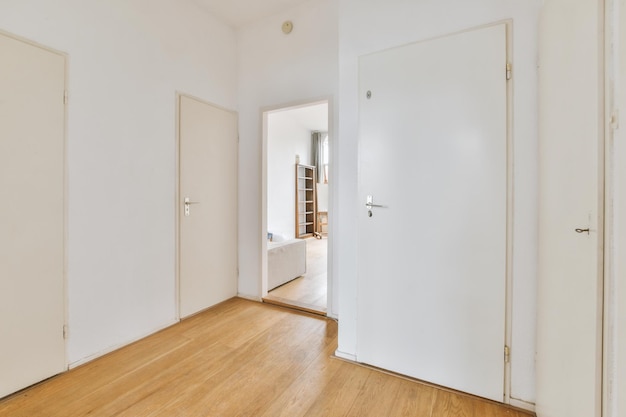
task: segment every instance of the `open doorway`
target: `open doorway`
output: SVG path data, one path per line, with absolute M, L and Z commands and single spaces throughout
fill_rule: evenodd
M 264 114 L 266 154 L 265 159 L 266 197 L 265 201 L 266 247 L 264 254 L 264 302 L 284 305 L 326 316 L 327 307 L 328 269 L 327 265 L 328 251 L 328 205 L 330 141 L 328 125 L 328 101 L 318 102 L 268 111 Z

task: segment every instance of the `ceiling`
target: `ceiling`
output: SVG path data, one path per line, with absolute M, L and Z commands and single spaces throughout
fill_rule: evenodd
M 268 113 L 269 119 L 272 123 L 281 123 L 282 121 L 289 120 L 299 125 L 306 130 L 313 131 L 328 132 L 328 103 L 326 102 L 275 110 Z
M 301 107 L 293 109 L 285 110 L 286 113 L 306 129 L 312 131 L 319 131 L 324 132 L 328 131 L 328 104 L 326 103 Z
M 307 0 L 192 0 L 220 20 L 235 28 L 239 28 L 247 24 L 262 18 L 273 15 L 302 3 Z

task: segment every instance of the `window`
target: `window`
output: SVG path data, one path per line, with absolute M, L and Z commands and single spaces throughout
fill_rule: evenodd
M 328 176 L 329 154 L 329 138 L 328 133 L 324 133 L 322 141 L 322 154 L 323 176 L 323 183 L 328 184 Z

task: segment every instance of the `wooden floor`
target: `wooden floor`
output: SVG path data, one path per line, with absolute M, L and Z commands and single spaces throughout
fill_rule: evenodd
M 327 307 L 327 236 L 322 239 L 310 238 L 306 240 L 307 247 L 306 252 L 306 261 L 307 269 L 305 275 L 295 279 L 271 291 L 264 299 L 265 302 L 294 307 L 317 314 L 326 315 Z
M 439 389 L 340 360 L 332 357 L 337 344 L 337 324 L 333 320 L 242 299 L 233 299 L 150 337 L 0 401 L 0 416 L 24 417 L 119 416 L 189 416 L 220 416 L 288 417 L 309 416 L 339 417 L 343 416 L 374 417 L 412 416 L 417 417 L 524 417 L 528 414 L 476 398 Z

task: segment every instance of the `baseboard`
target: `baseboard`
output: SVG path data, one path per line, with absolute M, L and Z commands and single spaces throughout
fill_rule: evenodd
M 179 323 L 179 320 L 174 320 L 163 326 L 161 326 L 153 330 L 138 337 L 134 338 L 129 341 L 109 347 L 109 348 L 88 356 L 72 363 L 68 364 L 68 370 L 70 370 L 85 364 L 122 348 L 139 341 L 163 330 Z
M 239 294 L 238 292 L 237 297 L 245 299 L 252 301 L 258 302 L 262 302 L 262 298 L 257 296 L 253 296 L 240 293 Z
M 358 362 L 356 360 L 356 355 L 351 354 L 337 350 L 335 352 L 335 356 L 338 358 L 343 359 L 354 362 Z
M 536 411 L 535 408 L 535 404 L 521 400 L 513 398 L 510 398 L 510 405 L 514 407 L 529 411 L 534 413 Z

